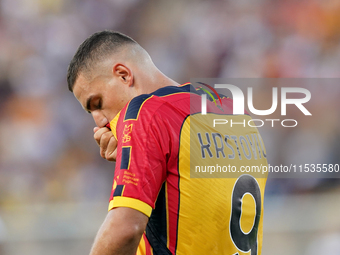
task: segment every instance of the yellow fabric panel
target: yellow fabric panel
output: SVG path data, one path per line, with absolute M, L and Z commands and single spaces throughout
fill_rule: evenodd
M 137 199 L 132 198 L 128 197 L 122 197 L 116 196 L 118 197 L 114 197 L 114 199 L 110 201 L 108 210 L 110 211 L 112 209 L 116 207 L 126 207 L 134 209 L 139 211 L 143 213 L 147 216 L 150 217 L 152 211 L 152 207 L 145 203 Z
M 237 253 L 240 255 L 251 253 L 239 250 L 234 243 L 230 233 L 232 198 L 233 191 L 236 181 L 243 173 L 232 175 L 233 178 L 226 178 L 225 174 L 223 178 L 198 178 L 207 175 L 190 175 L 197 164 L 204 165 L 233 165 L 238 166 L 267 165 L 267 159 L 262 155 L 260 159 L 258 150 L 256 160 L 253 154 L 251 159 L 246 158 L 241 148 L 237 148 L 237 143 L 229 142 L 235 152 L 235 158 L 231 160 L 228 156 L 231 152 L 230 148 L 225 147 L 225 151 L 226 157 L 217 158 L 213 146 L 211 146 L 211 150 L 214 154 L 212 158 L 208 157 L 202 159 L 201 146 L 197 138 L 197 132 L 204 134 L 217 132 L 223 135 L 235 136 L 239 137 L 246 134 L 258 134 L 257 128 L 248 127 L 242 128 L 238 127 L 228 128 L 222 125 L 213 128 L 207 119 L 202 120 L 202 114 L 189 116 L 182 128 L 180 140 L 179 170 L 180 176 L 180 203 L 178 227 L 178 233 L 177 254 L 203 254 L 232 255 Z M 262 242 L 262 234 L 263 203 L 266 175 L 261 178 L 255 178 L 261 191 L 261 214 L 257 236 L 257 255 L 261 254 Z M 255 204 L 245 200 L 240 222 L 254 222 L 254 216 Z M 235 121 L 250 120 L 250 116 L 225 116 L 211 114 L 210 118 L 233 118 Z M 249 154 L 249 150 L 245 152 Z
M 117 124 L 120 114 L 120 111 L 110 122 L 110 126 L 112 133 L 118 141 L 116 130 Z
M 252 195 L 248 193 L 244 195 L 242 199 L 242 211 L 240 223 L 240 226 L 243 232 L 244 232 L 247 234 L 251 231 L 254 225 L 255 221 L 256 210 L 255 205 L 256 207 L 255 201 Z
M 138 246 L 136 255 L 146 255 L 146 249 L 145 244 L 146 246 L 145 241 L 143 235 L 141 239 L 141 240 Z

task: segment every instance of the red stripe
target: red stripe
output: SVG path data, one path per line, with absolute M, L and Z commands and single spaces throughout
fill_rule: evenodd
M 190 84 L 190 82 L 188 82 L 183 84 L 182 84 L 177 87 L 180 87 Z
M 168 212 L 168 219 L 169 237 L 169 247 L 168 247 L 172 254 L 175 254 L 177 239 L 178 228 L 178 224 L 179 200 L 179 190 L 178 183 L 179 185 L 179 180 L 178 176 L 172 175 L 170 176 L 173 178 L 168 177 L 167 193 L 168 201 L 168 208 L 170 209 Z
M 179 163 L 180 147 L 180 143 L 178 143 L 175 148 L 175 151 L 178 151 L 178 156 L 176 162 L 173 163 L 176 164 L 177 173 L 172 175 L 168 175 L 167 182 L 168 182 L 167 187 L 167 193 L 169 209 L 168 213 L 169 217 L 168 222 L 169 220 L 169 247 L 168 247 L 172 254 L 176 254 L 178 238 L 178 230 L 180 203 L 180 174 Z M 182 129 L 186 119 L 189 115 L 183 120 L 180 126 L 178 132 L 178 138 L 180 142 Z
M 214 92 L 218 98 L 222 106 L 222 102 L 220 97 L 216 90 L 211 86 L 207 84 L 200 82 L 196 82 L 198 83 L 206 86 Z
M 153 255 L 153 252 L 151 251 L 151 247 L 149 243 L 147 238 L 146 237 L 145 233 L 144 232 L 143 237 L 145 244 L 146 255 Z

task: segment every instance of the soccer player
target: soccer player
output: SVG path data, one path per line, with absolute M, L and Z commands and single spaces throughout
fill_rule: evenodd
M 267 164 L 264 146 L 256 128 L 227 128 L 202 127 L 198 124 L 200 119 L 200 107 L 192 107 L 192 102 L 200 102 L 201 96 L 188 84 L 180 85 L 159 71 L 146 51 L 135 41 L 129 37 L 118 32 L 102 31 L 92 35 L 81 44 L 71 62 L 68 71 L 68 86 L 85 110 L 91 114 L 96 124 L 94 137 L 100 147 L 101 156 L 109 160 L 117 159 L 112 190 L 107 217 L 98 232 L 91 251 L 91 255 L 136 254 L 222 254 L 230 255 L 241 254 L 261 254 L 262 240 L 263 199 L 266 178 L 256 178 L 248 174 L 242 174 L 234 178 L 190 178 L 190 159 L 201 164 L 205 162 L 217 162 L 221 165 L 263 165 Z M 230 118 L 232 111 L 232 100 L 224 97 L 219 108 L 209 101 L 208 106 L 208 115 Z M 235 117 L 250 119 L 247 114 Z M 109 122 L 111 131 L 107 128 Z

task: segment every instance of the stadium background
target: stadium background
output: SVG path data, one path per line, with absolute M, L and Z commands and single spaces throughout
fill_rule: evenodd
M 100 158 L 97 147 L 92 138 L 93 120 L 82 109 L 67 88 L 65 76 L 68 64 L 79 44 L 93 32 L 105 29 L 118 30 L 133 37 L 149 52 L 157 66 L 166 74 L 182 84 L 195 77 L 249 77 L 339 78 L 340 71 L 340 2 L 336 0 L 261 0 L 251 1 L 153 0 L 0 0 L 0 250 L 1 255 L 86 254 L 89 250 L 95 234 L 105 215 L 111 187 L 114 165 Z M 340 246 L 340 205 L 339 201 L 340 185 L 338 179 L 269 179 L 265 203 L 264 238 L 263 255 L 339 254 Z M 272 164 L 291 162 L 294 157 L 303 157 L 324 163 L 339 163 L 340 154 L 339 139 L 339 87 L 327 90 L 316 88 L 312 95 L 322 93 L 323 97 L 313 107 L 313 111 L 320 114 L 327 110 L 331 111 L 324 122 L 291 132 L 285 132 L 268 140 Z M 286 148 L 299 148 L 297 155 Z

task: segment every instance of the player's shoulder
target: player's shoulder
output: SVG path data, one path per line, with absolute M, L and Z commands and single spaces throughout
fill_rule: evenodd
M 123 121 L 134 120 L 138 120 L 142 116 L 147 119 L 151 117 L 155 113 L 166 109 L 170 107 L 175 102 L 179 100 L 184 100 L 188 99 L 190 91 L 190 84 L 184 84 L 178 87 L 174 86 L 169 86 L 161 88 L 149 94 L 143 94 L 133 98 L 126 106 L 123 110 Z
M 159 89 L 152 93 L 151 94 L 159 98 L 165 98 L 169 96 L 174 96 L 181 95 L 189 93 L 194 90 L 195 90 L 191 85 L 190 83 L 186 83 L 179 86 L 169 86 L 163 87 Z

